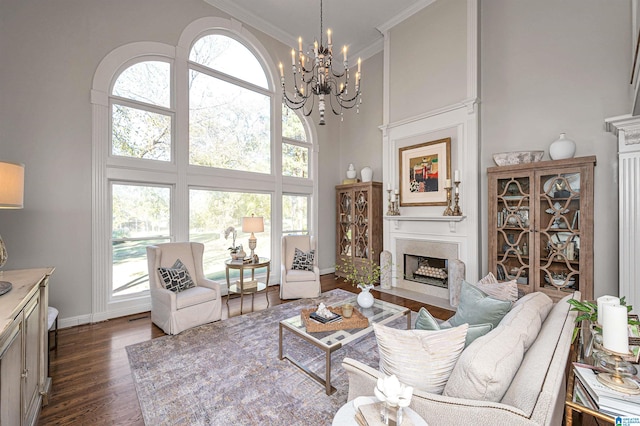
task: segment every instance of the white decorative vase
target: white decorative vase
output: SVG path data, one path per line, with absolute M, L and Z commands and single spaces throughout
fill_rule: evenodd
M 352 179 L 356 178 L 356 172 L 355 168 L 353 164 L 349 164 L 348 170 L 347 170 L 346 174 L 348 179 Z
M 576 148 L 575 142 L 566 138 L 566 133 L 561 133 L 559 138 L 555 141 L 549 146 L 549 154 L 552 160 L 556 160 L 573 158 L 575 154 Z
M 373 286 L 366 286 L 361 288 L 361 292 L 357 295 L 357 302 L 360 307 L 364 309 L 371 308 L 374 303 L 374 298 L 370 291 Z
M 373 176 L 373 172 L 371 168 L 367 166 L 361 170 L 361 176 L 362 182 L 368 182 L 372 181 Z

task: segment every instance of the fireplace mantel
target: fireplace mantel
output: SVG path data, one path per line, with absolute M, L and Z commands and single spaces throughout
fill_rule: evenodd
M 387 220 L 393 222 L 396 230 L 399 229 L 400 222 L 405 221 L 421 221 L 444 222 L 449 222 L 450 232 L 456 232 L 456 223 L 463 221 L 468 216 L 400 216 L 389 216 L 385 215 L 383 220 Z

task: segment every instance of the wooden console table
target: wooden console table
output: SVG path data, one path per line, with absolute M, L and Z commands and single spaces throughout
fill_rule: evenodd
M 0 425 L 33 425 L 37 423 L 41 406 L 47 404 L 51 386 L 51 379 L 48 375 L 48 324 L 47 320 L 48 300 L 48 281 L 55 268 L 40 268 L 9 271 L 3 271 L 0 280 L 12 282 L 13 289 L 0 297 L 0 399 L 2 406 L 0 413 Z

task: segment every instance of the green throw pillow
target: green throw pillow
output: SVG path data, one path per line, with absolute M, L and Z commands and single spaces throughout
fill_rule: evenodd
M 512 303 L 508 301 L 499 300 L 489 296 L 485 293 L 476 287 L 463 280 L 462 283 L 459 306 L 455 315 L 447 321 L 453 327 L 466 323 L 470 325 L 483 324 L 490 323 L 494 328 L 510 310 Z
M 426 330 L 440 330 L 447 329 L 452 327 L 450 323 L 446 322 L 439 324 L 435 318 L 423 306 L 419 312 L 415 324 L 415 329 Z M 481 336 L 485 335 L 493 329 L 493 325 L 489 323 L 484 324 L 475 324 L 469 326 L 465 340 L 465 348 L 476 339 Z

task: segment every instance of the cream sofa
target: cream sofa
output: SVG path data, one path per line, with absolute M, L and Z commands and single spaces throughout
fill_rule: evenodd
M 471 343 L 460 356 L 442 395 L 433 394 L 415 390 L 410 407 L 418 413 L 431 425 L 562 425 L 566 387 L 565 374 L 577 312 L 570 311 L 569 298 L 580 299 L 580 292 L 574 292 L 551 306 L 537 333 L 530 337 L 521 361 L 514 369 L 515 375 L 505 384 L 506 392 L 495 401 L 445 396 L 457 392 L 474 394 L 481 386 L 489 395 L 494 380 L 482 380 L 487 374 L 485 370 L 494 371 L 499 375 L 509 364 L 500 354 L 498 340 L 513 333 L 514 324 L 502 324 L 518 318 L 517 311 L 508 321 L 506 316 L 495 329 Z M 348 373 L 349 381 L 348 401 L 360 396 L 372 395 L 378 377 L 382 375 L 379 371 L 353 359 L 345 358 L 342 365 Z M 468 380 L 467 389 L 448 389 L 455 375 L 458 382 Z M 518 327 L 533 329 L 536 321 L 524 321 L 520 318 Z

